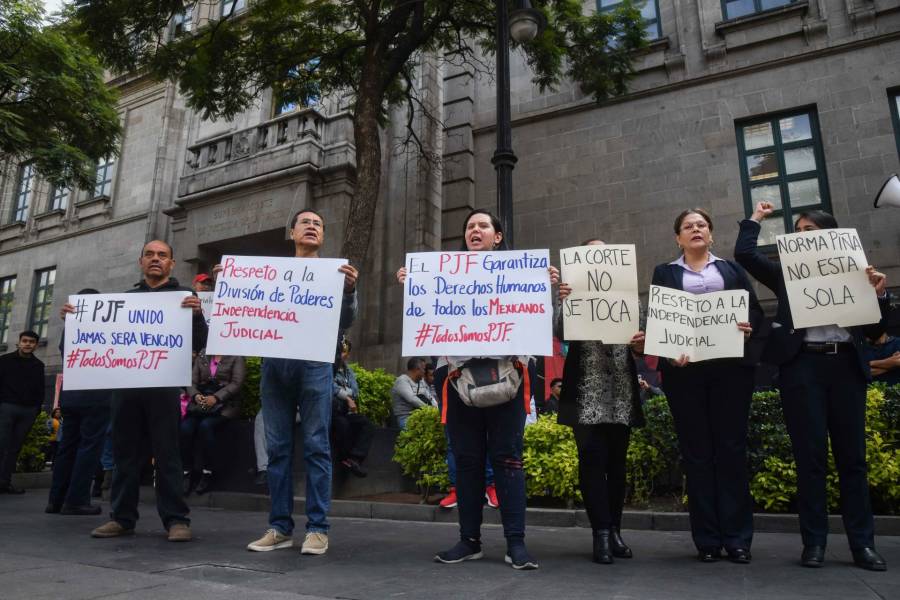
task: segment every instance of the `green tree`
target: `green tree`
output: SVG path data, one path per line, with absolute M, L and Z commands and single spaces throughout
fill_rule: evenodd
M 97 161 L 115 152 L 120 131 L 115 92 L 105 83 L 101 64 L 77 35 L 58 26 L 43 25 L 44 12 L 39 0 L 3 0 L 0 4 L 0 160 L 33 160 L 36 171 L 55 184 L 91 188 L 94 183 L 94 166 Z
M 415 69 L 427 52 L 453 62 L 483 65 L 482 55 L 494 51 L 495 4 L 484 0 L 249 0 L 246 12 L 219 17 L 218 4 L 198 3 L 196 10 L 212 12 L 212 20 L 189 35 L 172 37 L 168 31 L 171 18 L 184 10 L 183 0 L 77 0 L 78 28 L 117 72 L 145 70 L 158 77 L 176 79 L 190 106 L 208 117 L 231 118 L 249 106 L 266 89 L 272 88 L 286 101 L 302 101 L 312 95 L 353 93 L 352 107 L 356 150 L 357 188 L 350 206 L 342 254 L 359 265 L 365 258 L 373 226 L 381 174 L 381 144 L 378 127 L 385 122 L 390 107 L 407 103 L 411 112 L 425 109 L 415 90 Z M 548 25 L 537 39 L 521 47 L 534 73 L 534 82 L 543 90 L 558 85 L 564 76 L 573 78 L 599 101 L 624 91 L 632 73 L 632 52 L 644 44 L 640 12 L 628 2 L 616 11 L 584 16 L 582 0 L 533 0 L 533 5 L 544 13 Z M 410 130 L 409 142 L 416 142 L 416 135 Z

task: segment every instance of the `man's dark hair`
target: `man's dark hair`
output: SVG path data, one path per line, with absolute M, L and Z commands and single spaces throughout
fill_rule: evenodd
M 174 250 L 171 244 L 163 240 L 157 239 L 147 241 L 142 247 L 141 250 L 141 257 L 142 257 L 145 249 L 148 244 L 154 242 L 159 242 L 164 244 L 168 247 L 171 260 L 174 259 Z
M 420 357 L 413 357 L 408 360 L 407 365 L 407 370 L 415 370 L 420 368 L 424 368 L 425 364 L 426 364 L 424 359 Z
M 296 212 L 292 220 L 291 229 L 293 229 L 296 227 L 297 221 L 300 215 L 304 213 L 310 213 L 314 214 L 319 217 L 322 222 L 322 228 L 324 232 L 325 226 L 325 220 L 323 216 L 317 211 L 311 208 L 304 208 Z
M 426 363 L 425 368 L 425 370 L 426 374 L 435 370 L 435 365 L 431 363 Z
M 794 223 L 795 231 L 800 220 L 805 219 L 810 221 L 816 225 L 819 229 L 834 229 L 839 227 L 835 217 L 829 213 L 819 210 L 811 210 L 799 213 Z
M 556 385 L 556 384 L 560 384 L 560 386 L 563 382 L 564 381 L 560 378 L 553 378 L 550 383 L 550 387 L 552 387 Z
M 93 288 L 85 288 L 77 292 L 77 295 L 91 295 L 100 294 L 101 292 Z
M 35 331 L 31 330 L 27 330 L 20 333 L 18 338 L 20 342 L 23 337 L 34 339 L 35 341 L 39 341 L 40 337 Z

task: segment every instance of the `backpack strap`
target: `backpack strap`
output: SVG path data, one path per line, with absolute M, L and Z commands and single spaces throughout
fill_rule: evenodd
M 514 367 L 521 372 L 523 383 L 523 390 L 524 408 L 526 414 L 531 414 L 531 405 L 530 401 L 531 397 L 531 390 L 529 373 L 527 366 L 518 360 L 514 360 Z
M 442 390 L 442 400 L 441 423 L 445 425 L 447 421 L 448 393 L 448 386 L 451 378 L 458 378 L 460 375 L 460 369 L 456 369 L 451 372 L 449 372 L 443 383 Z

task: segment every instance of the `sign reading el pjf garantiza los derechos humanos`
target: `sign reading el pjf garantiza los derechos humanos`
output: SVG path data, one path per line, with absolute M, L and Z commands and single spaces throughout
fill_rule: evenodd
M 69 300 L 76 312 L 66 315 L 63 367 L 63 389 L 68 390 L 164 387 L 180 387 L 190 385 L 191 378 L 192 326 L 192 311 L 180 305 L 189 292 L 171 292 L 81 295 L 70 296 Z
M 611 344 L 628 343 L 633 335 L 639 330 L 639 305 L 635 245 L 589 245 L 561 250 L 561 280 L 571 287 L 571 294 L 561 303 L 565 340 L 598 340 Z
M 867 261 L 856 229 L 826 229 L 794 233 L 776 236 L 776 241 L 791 312 L 794 327 L 799 328 L 827 325 L 838 325 L 844 327 L 878 322 L 881 317 L 876 294 L 865 272 Z
M 552 355 L 552 306 L 549 275 L 549 250 L 529 250 L 524 251 L 452 252 L 411 253 L 406 256 L 407 277 L 404 286 L 404 312 L 402 352 L 404 356 Z
M 730 290 L 697 295 L 679 290 L 653 285 L 649 291 L 645 354 L 677 359 L 686 354 L 694 362 L 717 358 L 742 357 L 744 352 L 744 334 L 736 325 L 748 321 L 748 292 L 744 290 Z
M 333 362 L 335 357 L 343 295 L 344 275 L 337 269 L 348 261 L 341 259 L 232 256 L 224 256 L 213 296 L 207 347 L 207 354 L 272 357 Z

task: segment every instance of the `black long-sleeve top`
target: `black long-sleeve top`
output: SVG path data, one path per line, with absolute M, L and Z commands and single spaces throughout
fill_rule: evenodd
M 37 409 L 43 404 L 45 392 L 45 372 L 44 363 L 33 355 L 23 357 L 16 351 L 0 356 L 0 403 L 7 403 L 33 407 Z

